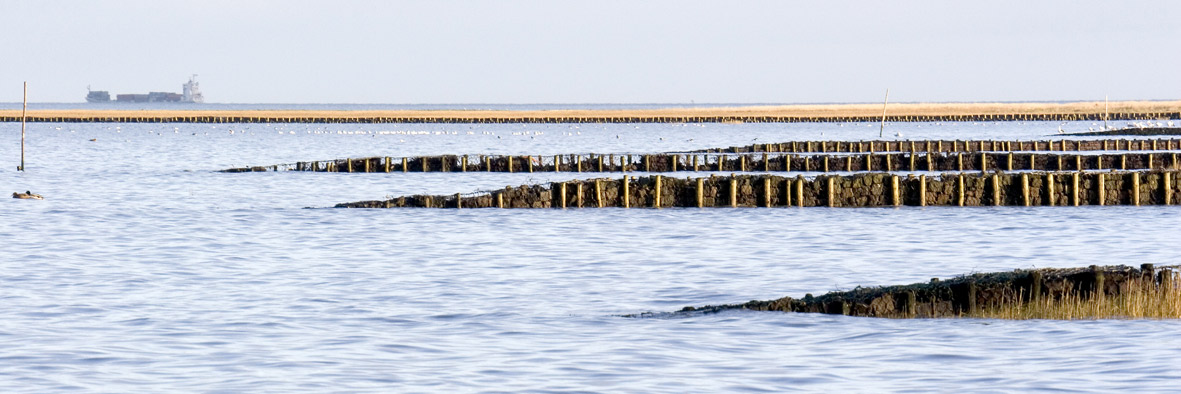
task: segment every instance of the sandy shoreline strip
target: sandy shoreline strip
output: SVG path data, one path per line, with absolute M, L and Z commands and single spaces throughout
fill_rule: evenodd
M 794 117 L 827 119 L 866 118 L 881 117 L 882 104 L 832 104 L 828 105 L 795 105 L 648 109 L 572 110 L 295 110 L 91 110 L 83 109 L 49 110 L 40 109 L 27 111 L 30 118 L 48 121 L 90 121 L 96 118 L 134 118 L 141 122 L 156 119 L 212 117 L 253 118 L 276 120 L 305 118 L 332 119 L 340 120 L 394 118 L 413 121 L 452 120 L 488 121 L 509 120 L 577 120 L 590 121 L 629 118 L 725 118 Z M 902 117 L 947 117 L 986 115 L 1071 115 L 1102 116 L 1104 112 L 1104 101 L 1092 102 L 1050 103 L 912 103 L 888 104 L 886 112 L 893 122 Z M 1112 114 L 1149 114 L 1166 118 L 1181 118 L 1181 100 L 1175 101 L 1126 101 L 1109 103 L 1107 111 Z M 18 121 L 22 112 L 18 110 L 0 110 L 0 121 Z

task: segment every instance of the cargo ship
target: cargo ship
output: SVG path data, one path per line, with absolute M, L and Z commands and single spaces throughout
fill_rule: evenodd
M 127 103 L 166 102 L 189 103 L 203 103 L 204 99 L 199 87 L 199 83 L 195 79 L 197 75 L 192 75 L 187 83 L 183 84 L 182 93 L 166 92 L 150 92 L 146 94 L 118 94 L 115 98 L 114 102 Z M 111 94 L 107 91 L 100 91 L 90 90 L 88 85 L 88 94 L 85 101 L 92 103 L 102 103 L 111 102 Z

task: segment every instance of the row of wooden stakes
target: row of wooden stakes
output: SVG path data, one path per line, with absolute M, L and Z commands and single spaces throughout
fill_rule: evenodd
M 821 123 L 834 123 L 877 122 L 883 120 L 883 116 L 840 116 L 826 115 L 804 116 L 725 115 L 719 116 L 619 116 L 608 114 L 596 116 L 473 116 L 469 117 L 449 116 L 370 116 L 345 114 L 337 116 L 276 116 L 220 115 L 190 116 L 156 115 L 113 116 L 84 114 L 65 116 L 48 116 L 33 114 L 26 116 L 27 122 L 63 123 L 219 123 L 353 123 L 362 124 L 395 123 L 412 124 L 423 123 L 468 124 L 575 123 Z M 1036 113 L 913 115 L 886 115 L 884 121 L 891 122 L 1051 121 L 1153 120 L 1181 118 L 1181 112 L 1120 112 L 1107 114 L 1097 113 Z M 0 116 L 0 122 L 20 122 L 22 118 L 19 114 Z
M 903 176 L 884 173 L 820 176 L 813 178 L 765 175 L 737 175 L 679 179 L 657 175 L 636 178 L 576 180 L 537 185 L 528 185 L 472 194 L 403 196 L 386 200 L 345 203 L 336 206 L 348 208 L 529 208 L 644 207 L 659 208 L 682 207 L 776 207 L 785 206 L 808 207 L 969 206 L 1175 205 L 1181 192 L 1178 187 L 1178 171 L 1075 172 L 958 174 Z
M 621 155 L 607 154 L 536 156 L 430 156 L 409 158 L 375 157 L 318 162 L 300 162 L 290 165 L 226 169 L 222 172 L 307 171 L 316 172 L 367 173 L 441 172 L 610 172 L 747 171 L 820 172 L 924 171 L 998 171 L 1041 170 L 1045 171 L 1084 170 L 1176 169 L 1181 167 L 1177 153 L 1064 154 L 1060 153 L 993 153 L 987 152 L 965 153 L 880 153 L 803 155 L 765 152 L 761 153 L 731 154 L 720 153 Z

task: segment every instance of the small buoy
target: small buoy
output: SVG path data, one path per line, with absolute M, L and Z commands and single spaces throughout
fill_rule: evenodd
M 25 193 L 14 192 L 12 196 L 16 199 L 27 199 L 44 200 L 43 196 L 26 191 Z
M 93 139 L 89 139 L 89 141 L 94 142 L 98 141 L 97 140 L 97 138 L 91 138 Z

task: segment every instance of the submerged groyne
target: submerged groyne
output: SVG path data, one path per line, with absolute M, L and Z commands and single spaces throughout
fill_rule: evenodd
M 1126 266 L 1097 266 L 1062 269 L 1048 268 L 972 274 L 945 280 L 933 279 L 929 282 L 906 285 L 877 287 L 859 287 L 853 290 L 832 292 L 819 296 L 806 295 L 801 298 L 786 297 L 763 301 L 756 300 L 739 304 L 687 307 L 675 313 L 713 313 L 730 310 L 748 310 L 835 314 L 852 316 L 898 318 L 987 317 L 1035 318 L 1170 317 L 1181 318 L 1181 298 L 1178 293 L 1178 266 L 1156 267 L 1152 264 L 1142 264 L 1139 269 Z M 668 315 L 645 313 L 628 317 L 647 317 Z M 1102 299 L 1116 301 L 1105 307 Z
M 528 185 L 468 194 L 403 196 L 385 200 L 364 201 L 338 204 L 340 208 L 596 208 L 749 207 L 876 207 L 899 206 L 1069 206 L 1092 205 L 1176 205 L 1181 194 L 1177 170 L 1152 171 L 975 173 L 947 173 L 935 176 L 876 173 L 788 177 L 766 174 L 679 178 L 657 175 L 635 178 L 628 176 L 618 179 L 603 178 Z

